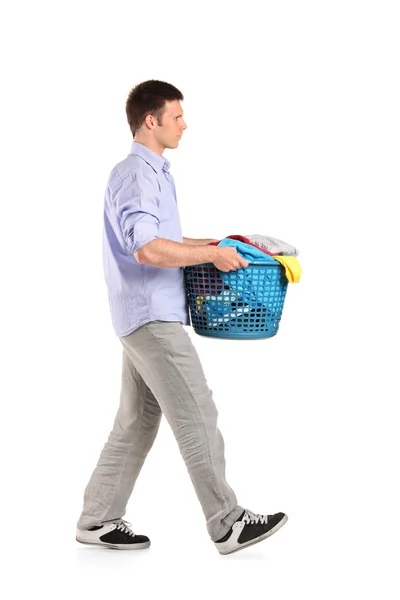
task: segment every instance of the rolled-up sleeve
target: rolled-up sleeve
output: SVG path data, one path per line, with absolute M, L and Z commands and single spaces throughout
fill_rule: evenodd
M 143 246 L 158 237 L 159 225 L 159 189 L 157 180 L 150 178 L 152 177 L 139 171 L 129 175 L 119 182 L 123 183 L 115 192 L 113 200 L 113 204 L 118 218 L 126 248 L 129 253 L 133 254 Z

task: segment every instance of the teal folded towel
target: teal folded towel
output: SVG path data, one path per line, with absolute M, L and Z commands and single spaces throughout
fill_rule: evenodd
M 278 262 L 272 257 L 255 247 L 238 240 L 233 239 L 229 238 L 224 238 L 218 245 L 218 247 L 225 246 L 230 246 L 235 248 L 240 255 L 251 263 L 258 263 L 263 262 L 272 264 L 276 264 Z

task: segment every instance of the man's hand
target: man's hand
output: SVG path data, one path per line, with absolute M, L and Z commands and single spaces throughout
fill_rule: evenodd
M 249 265 L 249 261 L 243 257 L 237 252 L 235 248 L 231 247 L 217 246 L 216 249 L 218 252 L 216 256 L 213 261 L 214 265 L 220 270 L 224 272 L 234 271 L 241 268 L 245 268 Z

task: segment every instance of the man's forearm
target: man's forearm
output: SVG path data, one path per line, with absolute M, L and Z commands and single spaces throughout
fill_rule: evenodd
M 200 264 L 209 262 L 213 262 L 218 251 L 217 247 L 213 246 L 190 245 L 172 241 L 164 238 L 157 238 L 143 246 L 135 256 L 142 263 L 148 264 L 152 266 L 168 268 L 181 267 Z
M 212 238 L 200 239 L 198 239 L 183 237 L 183 243 L 187 245 L 197 245 L 202 246 L 207 245 L 211 242 L 220 241 Z

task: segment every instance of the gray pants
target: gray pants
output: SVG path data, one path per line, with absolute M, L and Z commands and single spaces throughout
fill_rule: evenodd
M 224 442 L 217 425 L 218 412 L 206 380 L 198 354 L 188 334 L 180 322 L 153 321 L 142 326 L 129 335 L 120 338 L 124 349 L 120 403 L 113 427 L 84 493 L 84 506 L 77 525 L 80 529 L 90 528 L 103 522 L 123 517 L 136 480 L 157 434 L 163 412 L 172 429 L 204 513 L 208 532 L 213 542 L 223 536 L 244 510 L 237 502 L 236 495 L 225 480 Z

